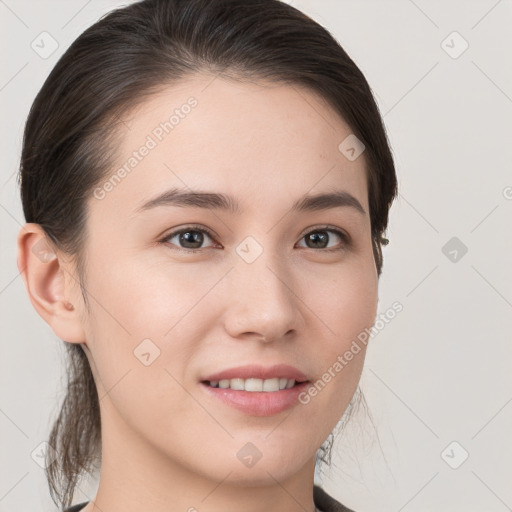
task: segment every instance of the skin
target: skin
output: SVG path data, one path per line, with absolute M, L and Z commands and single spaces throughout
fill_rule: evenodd
M 230 367 L 254 363 L 265 365 L 284 362 L 302 370 L 312 382 L 318 380 L 364 329 L 374 324 L 377 307 L 378 278 L 372 249 L 364 154 L 351 162 L 337 148 L 352 130 L 323 100 L 302 87 L 264 82 L 244 83 L 199 74 L 150 97 L 126 117 L 113 174 L 172 111 L 194 96 L 199 104 L 103 199 L 89 198 L 86 287 L 91 304 L 90 315 L 83 304 L 72 259 L 57 251 L 51 261 L 43 261 L 30 250 L 45 239 L 38 224 L 26 224 L 18 235 L 18 264 L 33 306 L 61 340 L 82 344 L 92 367 L 100 399 L 102 426 L 102 469 L 98 492 L 84 512 L 137 511 L 169 512 L 192 510 L 211 511 L 314 512 L 313 489 L 315 454 L 343 414 L 359 382 L 365 355 L 364 347 L 307 405 L 299 404 L 277 415 L 262 417 L 247 415 L 205 394 L 199 378 Z M 238 216 L 221 210 L 168 206 L 134 214 L 140 204 L 175 185 L 234 195 L 243 210 Z M 347 206 L 303 213 L 290 213 L 291 205 L 302 195 L 328 192 L 345 189 L 360 201 L 365 214 Z M 160 243 L 164 235 L 193 224 L 213 230 L 214 239 L 205 234 L 201 252 L 193 253 L 178 236 Z M 352 239 L 348 245 L 331 230 L 327 247 L 308 245 L 308 234 L 325 224 L 346 231 Z M 152 364 L 146 367 L 133 353 L 142 340 L 149 338 L 161 351 Z M 251 235 L 264 250 L 250 265 L 237 254 L 236 247 Z M 236 457 L 239 450 L 249 441 L 263 453 L 256 465 L 248 468 Z

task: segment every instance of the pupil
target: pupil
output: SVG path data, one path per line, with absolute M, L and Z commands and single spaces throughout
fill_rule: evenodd
M 328 235 L 323 232 L 314 232 L 316 233 L 312 233 L 308 236 L 309 240 L 313 242 L 313 247 L 315 248 L 318 246 L 316 245 L 319 241 L 322 246 L 322 247 L 326 246 L 321 244 L 324 242 L 327 244 L 328 240 Z
M 198 248 L 201 246 L 203 239 L 203 235 L 201 232 L 195 231 L 189 231 L 191 232 L 186 232 L 180 235 L 180 242 L 183 242 L 188 243 L 194 245 L 193 247 L 187 247 L 190 248 Z

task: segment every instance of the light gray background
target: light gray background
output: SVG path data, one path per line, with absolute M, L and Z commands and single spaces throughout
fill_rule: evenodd
M 356 418 L 336 443 L 337 453 L 332 470 L 320 481 L 329 493 L 357 511 L 503 511 L 512 509 L 512 349 L 511 338 L 512 316 L 512 172 L 512 83 L 511 50 L 512 3 L 506 0 L 454 1 L 400 0 L 294 0 L 289 2 L 313 17 L 332 32 L 367 77 L 383 114 L 396 161 L 401 196 L 393 206 L 380 288 L 380 312 L 397 300 L 403 304 L 403 311 L 372 339 L 361 382 L 378 432 L 378 439 L 363 416 Z M 16 235 L 24 222 L 15 175 L 19 159 L 23 127 L 31 102 L 60 55 L 78 35 L 111 8 L 128 3 L 119 1 L 77 0 L 56 1 L 0 0 L 1 42 L 0 100 L 2 109 L 0 219 L 2 249 L 0 271 L 1 350 L 0 441 L 1 445 L 0 511 L 53 510 L 43 473 L 30 454 L 45 439 L 61 393 L 62 345 L 30 303 L 16 265 Z M 51 56 L 42 59 L 30 46 L 46 30 L 60 45 Z M 454 236 L 467 246 L 468 252 L 454 262 L 441 249 Z M 75 503 L 93 497 L 94 481 L 76 495 Z M 466 453 L 470 456 L 456 469 L 450 468 Z M 470 46 L 460 56 L 464 39 Z

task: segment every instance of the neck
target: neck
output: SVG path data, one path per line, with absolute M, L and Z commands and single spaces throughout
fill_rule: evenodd
M 139 512 L 144 509 L 154 512 L 196 512 L 204 509 L 210 512 L 293 512 L 314 512 L 313 488 L 315 457 L 310 458 L 305 465 L 293 474 L 282 478 L 282 472 L 275 478 L 276 469 L 265 468 L 265 457 L 250 469 L 242 467 L 237 459 L 233 458 L 233 468 L 221 471 L 212 477 L 206 472 L 193 471 L 202 454 L 199 447 L 196 461 L 174 460 L 128 427 L 109 407 L 108 415 L 102 410 L 102 460 L 99 487 L 95 498 L 88 498 L 90 502 L 82 512 L 113 512 L 119 510 L 126 512 Z M 101 406 L 108 407 L 106 397 Z M 203 455 L 208 457 L 207 448 Z M 286 460 L 281 466 L 286 467 Z

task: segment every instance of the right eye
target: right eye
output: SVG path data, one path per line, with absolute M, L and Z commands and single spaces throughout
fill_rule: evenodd
M 199 228 L 195 226 L 187 226 L 187 227 L 176 230 L 168 234 L 160 240 L 161 243 L 174 245 L 177 250 L 188 252 L 201 252 L 204 248 L 200 246 L 204 243 L 205 236 L 213 240 L 213 234 L 208 230 L 204 228 Z M 170 241 L 176 239 L 173 243 Z M 183 244 L 180 246 L 177 244 Z

